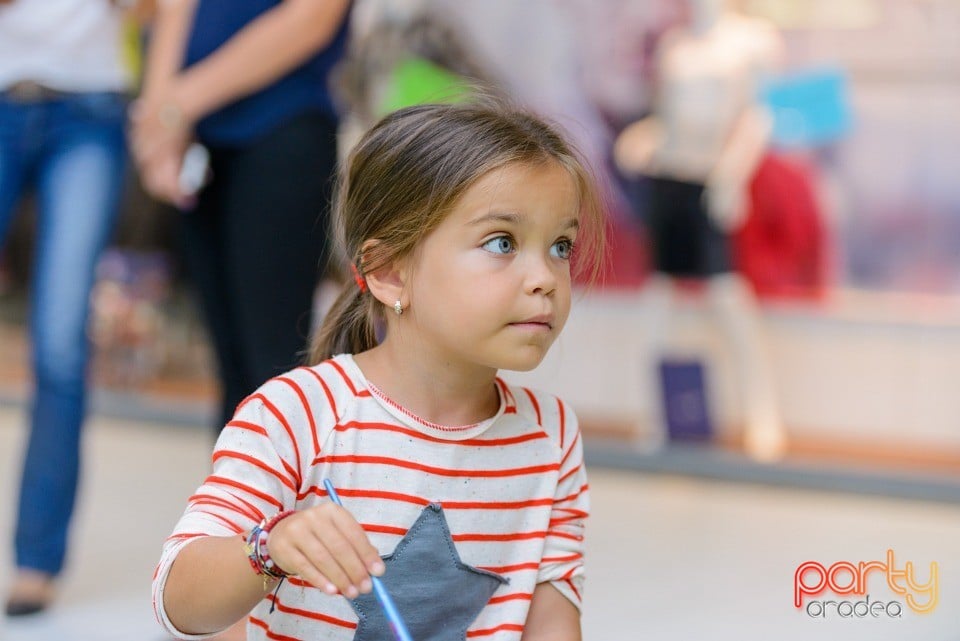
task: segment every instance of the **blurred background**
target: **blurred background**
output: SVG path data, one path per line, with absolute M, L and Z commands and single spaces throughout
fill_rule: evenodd
M 686 91 L 680 100 L 709 112 L 725 100 L 724 42 L 712 60 L 693 59 L 694 72 L 666 63 L 692 33 L 706 0 L 356 0 L 351 11 L 347 50 L 330 80 L 340 116 L 340 155 L 381 114 L 477 78 L 562 125 L 589 159 L 604 187 L 611 250 L 601 282 L 580 287 L 568 327 L 538 370 L 506 378 L 555 392 L 575 407 L 584 432 L 595 502 L 584 638 L 827 639 L 959 639 L 960 597 L 960 427 L 960 4 L 955 0 L 742 0 L 724 9 L 766 30 L 777 43 L 748 62 L 751 84 L 736 86 L 768 118 L 762 148 L 745 179 L 741 218 L 724 227 L 737 294 L 714 295 L 716 274 L 671 275 L 665 296 L 651 192 L 658 177 L 623 160 L 631 125 L 652 117 L 679 136 L 696 120 L 670 110 L 673 87 Z M 92 402 L 73 559 L 65 578 L 62 603 L 39 619 L 3 624 L 8 639 L 161 639 L 149 609 L 148 584 L 159 545 L 207 468 L 218 392 L 214 358 L 177 242 L 185 214 L 148 196 L 132 166 L 126 174 L 120 218 L 108 249 L 99 261 L 91 300 Z M 28 317 L 36 224 L 35 197 L 22 198 L 0 253 L 0 416 L 2 523 L 11 523 L 32 382 Z M 931 562 L 939 563 L 939 607 L 925 616 L 906 610 L 899 619 L 821 620 L 793 606 L 794 572 L 802 562 L 885 560 L 888 549 L 916 565 L 922 581 Z M 128 64 L 137 75 L 152 27 L 149 1 L 126 26 Z M 317 285 L 316 306 L 322 312 L 342 279 L 335 263 Z M 877 600 L 899 599 L 882 581 L 870 586 Z M 135 489 L 124 484 L 132 470 L 140 471 Z M 731 53 L 751 36 L 734 35 Z M 118 518 L 117 508 L 146 517 Z M 9 554 L 0 575 L 9 578 Z

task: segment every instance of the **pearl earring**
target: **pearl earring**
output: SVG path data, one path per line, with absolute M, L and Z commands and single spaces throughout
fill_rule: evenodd
M 403 307 L 401 302 L 398 298 L 394 304 L 393 308 L 395 312 L 398 316 L 402 314 L 403 312 Z

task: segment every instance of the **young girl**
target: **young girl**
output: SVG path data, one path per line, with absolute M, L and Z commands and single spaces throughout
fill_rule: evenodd
M 578 424 L 569 407 L 555 397 L 504 383 L 498 369 L 530 370 L 539 364 L 565 323 L 571 304 L 571 256 L 588 249 L 576 265 L 597 268 L 602 232 L 595 192 L 587 171 L 559 134 L 532 115 L 498 104 L 413 106 L 386 117 L 363 137 L 349 157 L 337 191 L 335 210 L 342 247 L 351 259 L 355 280 L 334 305 L 312 349 L 311 363 L 269 381 L 245 401 L 223 431 L 213 455 L 213 472 L 194 496 L 165 546 L 153 583 L 155 611 L 165 627 L 179 638 L 192 639 L 217 632 L 248 615 L 249 639 L 392 639 L 382 608 L 371 592 L 371 575 L 380 576 L 415 640 L 578 640 L 583 576 L 583 529 L 589 506 Z M 329 501 L 323 482 L 329 478 L 344 506 Z

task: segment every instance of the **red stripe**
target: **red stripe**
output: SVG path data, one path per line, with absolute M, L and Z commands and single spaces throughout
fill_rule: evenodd
M 361 525 L 364 531 L 404 536 L 408 530 L 404 528 L 392 526 L 362 523 Z
M 267 637 L 276 641 L 301 641 L 295 637 L 291 637 L 284 635 L 280 635 L 269 630 L 268 624 L 250 615 L 249 620 L 250 623 L 259 627 L 263 628 Z
M 304 411 L 307 417 L 313 439 L 314 447 L 314 456 L 320 452 L 320 446 L 315 422 L 312 410 L 306 396 L 300 386 L 293 380 L 287 377 L 283 376 L 276 379 L 281 381 L 292 387 L 302 403 Z
M 504 602 L 518 600 L 532 600 L 532 595 L 525 593 L 513 593 L 493 598 L 488 601 L 488 605 L 492 605 Z
M 515 444 L 547 437 L 546 433 L 542 431 L 504 438 L 494 439 L 469 439 L 457 441 L 430 436 L 416 430 L 389 423 L 351 421 L 346 423 L 336 425 L 334 430 L 342 432 L 352 429 L 363 430 L 378 430 L 399 433 L 426 441 L 447 444 L 453 446 L 501 446 Z
M 325 362 L 333 367 L 340 375 L 345 383 L 348 387 L 353 395 L 356 396 L 358 395 L 357 389 L 354 387 L 353 383 L 350 378 L 339 364 L 331 359 Z
M 512 510 L 523 508 L 549 505 L 553 504 L 553 499 L 544 498 L 521 501 L 503 502 L 493 502 L 439 501 L 444 509 Z M 423 497 L 387 491 L 358 489 L 339 489 L 338 494 L 345 497 L 397 501 L 422 506 L 428 505 L 431 501 Z M 321 497 L 327 496 L 326 490 L 317 486 L 312 486 L 299 496 L 298 500 L 302 499 L 308 494 L 314 494 Z
M 500 631 L 514 631 L 523 632 L 524 626 L 520 624 L 511 624 L 502 624 L 493 628 L 468 631 L 466 635 L 468 637 L 488 636 L 489 635 L 494 634 Z
M 573 500 L 577 498 L 589 489 L 589 485 L 585 483 L 580 488 L 578 491 L 565 497 L 556 500 L 555 503 L 562 503 Z
M 511 510 L 523 508 L 549 505 L 553 503 L 552 499 L 530 499 L 532 500 L 507 502 L 469 502 L 441 501 L 441 505 L 446 509 L 479 509 L 502 510 Z
M 316 378 L 316 379 L 321 386 L 326 396 L 336 420 L 339 421 L 340 414 L 337 409 L 335 399 L 326 382 L 313 368 L 304 367 L 303 369 Z
M 573 582 L 569 579 L 565 579 L 566 584 L 567 583 L 578 599 L 582 601 L 582 597 Z
M 188 504 L 193 504 L 200 505 L 204 503 L 209 503 L 222 508 L 227 509 L 242 515 L 251 517 L 255 521 L 259 521 L 263 520 L 264 516 L 262 511 L 252 505 L 249 501 L 245 501 L 233 493 L 229 497 L 246 506 L 253 514 L 246 513 L 240 506 L 213 494 L 207 494 L 203 492 L 198 492 L 188 499 Z
M 560 477 L 557 482 L 557 485 L 559 485 L 565 480 L 572 475 L 581 469 L 582 463 L 578 464 L 578 465 L 571 469 Z
M 559 465 L 555 463 L 546 465 L 498 470 L 468 470 L 441 468 L 424 465 L 401 459 L 386 457 L 347 455 L 340 456 L 326 456 L 317 458 L 313 464 L 325 463 L 378 464 L 387 465 L 426 472 L 441 476 L 462 477 L 479 477 L 483 478 L 519 476 L 555 471 L 559 469 Z
M 238 534 L 244 531 L 244 528 L 231 521 L 219 514 L 211 512 L 204 512 L 208 515 L 221 521 L 229 527 L 234 533 Z
M 526 388 L 522 388 L 528 397 L 532 404 L 534 408 L 536 415 L 537 424 L 542 427 L 542 419 L 539 405 L 534 395 L 530 390 Z
M 561 577 L 561 580 L 569 580 L 574 574 L 579 567 L 580 566 L 576 566 L 572 568 Z
M 552 529 L 556 526 L 576 521 L 582 521 L 583 517 L 576 515 L 570 516 L 550 519 L 548 526 Z
M 301 459 L 297 442 L 292 429 L 285 416 L 261 393 L 253 394 L 253 397 L 259 398 L 263 403 L 266 409 L 274 415 L 284 428 L 288 435 L 297 461 L 297 466 L 295 478 L 297 487 L 301 484 L 302 474 L 300 467 L 300 461 Z
M 452 539 L 456 542 L 479 541 L 514 541 L 546 538 L 548 536 L 562 536 L 566 534 L 542 531 L 534 532 L 506 533 L 499 534 L 479 533 L 464 533 L 452 535 Z M 368 532 L 403 535 L 407 534 L 407 529 L 388 525 L 361 523 L 362 528 Z M 572 539 L 572 535 L 565 535 Z
M 254 521 L 258 521 L 262 519 L 262 514 L 260 518 L 255 515 L 241 509 L 225 501 L 211 498 L 198 498 L 189 502 L 191 506 L 209 505 L 210 506 L 229 510 Z M 205 510 L 199 510 L 204 513 L 210 513 Z
M 277 478 L 282 484 L 286 486 L 293 492 L 297 492 L 297 489 L 292 480 L 283 476 L 279 472 L 253 456 L 230 450 L 220 450 L 213 453 L 212 461 L 215 462 L 222 458 L 230 458 L 240 460 L 250 464 Z
M 524 570 L 537 570 L 541 567 L 539 562 L 529 562 L 525 563 L 505 566 L 479 566 L 481 569 L 496 573 L 501 574 Z
M 235 419 L 228 422 L 225 427 L 232 428 L 242 429 L 254 432 L 264 436 L 268 436 L 264 427 L 254 423 Z
M 498 377 L 495 377 L 495 382 L 500 388 L 506 401 L 505 413 L 516 413 L 516 401 L 513 395 L 505 381 Z
M 375 490 L 368 490 L 348 489 L 342 488 L 338 490 L 338 495 L 343 497 L 376 499 L 381 500 L 388 500 L 416 504 L 414 505 L 424 506 L 428 505 L 430 501 L 421 497 L 399 493 Z M 322 497 L 328 496 L 326 490 L 317 486 L 311 486 L 301 495 L 297 497 L 299 501 L 308 494 L 313 494 Z
M 248 396 L 241 401 L 237 406 L 234 411 L 235 414 L 239 413 L 242 408 L 248 403 L 252 400 L 252 395 Z
M 581 510 L 577 510 L 566 508 L 555 508 L 554 512 L 562 512 L 574 516 L 581 518 L 587 518 L 590 514 L 588 512 Z
M 561 531 L 549 531 L 548 536 L 568 539 L 576 541 L 583 541 L 584 536 L 580 535 L 576 535 Z
M 573 442 L 562 459 L 561 464 L 561 470 L 569 457 L 575 450 L 576 445 L 579 440 L 580 436 L 580 432 L 578 431 L 575 437 Z
M 570 555 L 551 557 L 544 557 L 541 559 L 541 563 L 559 563 L 572 561 L 577 560 L 583 557 L 583 553 L 575 553 Z
M 284 604 L 274 595 L 270 594 L 266 598 L 276 605 L 276 609 L 282 612 L 328 623 L 341 627 L 349 629 L 356 629 L 357 623 L 337 618 L 317 612 L 291 607 Z
M 184 539 L 188 539 L 200 537 L 209 536 L 208 534 L 204 533 L 182 533 L 180 534 L 174 534 L 167 538 L 167 541 L 171 541 Z
M 228 478 L 210 475 L 205 482 L 207 484 L 216 484 L 229 486 L 239 489 L 260 499 L 278 508 L 278 510 L 282 510 L 283 504 L 274 497 L 241 483 Z
M 497 534 L 465 533 L 452 535 L 452 539 L 456 542 L 471 541 L 511 541 L 537 539 L 545 538 L 549 533 L 545 531 L 539 531 L 535 532 L 527 532 L 517 533 Z
M 261 510 L 249 502 L 238 496 L 231 495 L 231 498 L 243 504 L 247 511 L 242 510 L 240 507 L 220 497 L 199 492 L 188 500 L 192 502 L 195 498 L 199 499 L 204 498 L 221 502 L 224 507 L 226 507 L 255 521 L 263 520 L 265 516 Z

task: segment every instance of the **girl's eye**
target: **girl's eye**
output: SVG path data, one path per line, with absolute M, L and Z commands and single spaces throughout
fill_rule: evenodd
M 489 240 L 482 245 L 482 248 L 493 253 L 506 254 L 513 252 L 515 249 L 515 242 L 508 236 L 499 236 Z
M 561 259 L 567 260 L 571 257 L 574 245 L 572 240 L 567 239 L 563 239 L 556 242 L 551 248 L 551 254 Z

